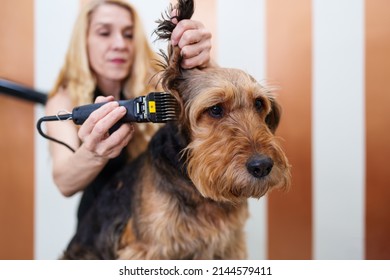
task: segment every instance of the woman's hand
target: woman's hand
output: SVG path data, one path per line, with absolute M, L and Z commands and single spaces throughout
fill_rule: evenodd
M 127 123 L 122 124 L 119 129 L 114 132 L 110 135 L 108 131 L 116 123 L 126 114 L 126 110 L 124 106 L 119 106 L 118 102 L 109 102 L 114 100 L 113 96 L 104 97 L 103 95 L 96 98 L 95 103 L 108 102 L 108 103 L 96 110 L 91 114 L 80 128 L 78 132 L 79 137 L 83 143 L 82 146 L 94 155 L 103 159 L 113 158 L 119 155 L 121 151 L 129 142 L 133 136 L 134 130 L 133 124 Z
M 177 14 L 177 10 L 173 10 L 171 14 L 172 20 L 173 23 L 177 24 L 172 32 L 171 39 L 171 44 L 174 46 L 178 46 L 181 50 L 181 54 L 183 58 L 181 65 L 183 68 L 188 69 L 196 67 L 205 67 L 209 64 L 211 57 L 210 53 L 211 47 L 211 40 L 212 36 L 210 31 L 207 30 L 201 22 L 193 20 L 181 20 L 179 23 L 175 17 Z

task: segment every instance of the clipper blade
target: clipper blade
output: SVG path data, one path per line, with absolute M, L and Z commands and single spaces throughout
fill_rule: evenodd
M 164 123 L 168 121 L 177 120 L 177 102 L 175 98 L 171 94 L 167 92 L 151 92 L 145 97 L 146 105 L 145 112 L 146 110 L 146 116 L 149 121 L 155 123 Z

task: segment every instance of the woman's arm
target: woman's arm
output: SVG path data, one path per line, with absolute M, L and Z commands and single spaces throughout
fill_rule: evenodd
M 109 159 L 118 156 L 124 146 L 126 146 L 132 137 L 134 130 L 132 124 L 124 124 L 116 131 L 108 136 L 108 131 L 126 112 L 123 106 L 118 106 L 118 102 L 110 102 L 93 112 L 90 116 L 78 130 L 74 123 L 70 121 L 47 122 L 46 125 L 48 135 L 64 142 L 76 150 L 74 153 L 66 147 L 54 142 L 49 142 L 49 148 L 52 158 L 53 178 L 56 185 L 64 196 L 70 196 L 81 190 L 91 182 L 105 166 Z M 46 105 L 46 115 L 57 115 L 61 110 L 72 111 L 73 107 L 69 96 L 65 90 L 62 90 L 49 99 Z M 113 97 L 98 97 L 96 102 L 100 102 L 113 101 Z

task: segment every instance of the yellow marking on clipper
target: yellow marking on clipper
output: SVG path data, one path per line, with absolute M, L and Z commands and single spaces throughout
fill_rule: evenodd
M 148 103 L 149 109 L 149 113 L 156 113 L 156 106 L 155 101 L 149 101 Z

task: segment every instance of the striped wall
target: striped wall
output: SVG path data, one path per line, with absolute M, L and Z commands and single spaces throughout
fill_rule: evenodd
M 366 105 L 365 109 L 366 123 L 366 198 L 365 202 L 366 210 L 365 224 L 366 228 L 366 257 L 370 259 L 390 259 L 390 209 L 389 205 L 390 199 L 390 178 L 387 158 L 388 159 L 390 155 L 390 136 L 388 129 L 390 126 L 390 119 L 387 105 L 390 101 L 390 88 L 389 84 L 390 74 L 390 19 L 389 15 L 390 7 L 390 2 L 385 0 L 377 0 L 373 1 L 367 1 L 365 13 L 366 20 L 365 24 L 366 34 L 365 40 L 366 52 L 366 67 L 365 77 Z
M 0 190 L 0 259 L 31 259 L 34 255 L 34 231 L 34 205 L 33 201 L 34 195 L 34 135 L 33 124 L 34 108 L 33 104 L 0 94 Z M 33 10 L 33 2 L 21 0 L 7 0 L 1 2 L 0 15 L 0 77 L 7 77 L 17 82 L 32 86 L 34 79 L 33 65 L 34 61 Z M 21 6 L 25 9 L 16 8 Z
M 289 192 L 273 192 L 259 200 L 249 200 L 251 216 L 246 228 L 250 259 L 390 259 L 390 177 L 386 160 L 390 155 L 390 132 L 390 117 L 387 113 L 390 95 L 390 2 L 386 0 L 297 0 L 293 1 L 269 0 L 196 0 L 196 19 L 200 19 L 213 33 L 213 57 L 221 66 L 242 68 L 260 81 L 277 87 L 278 99 L 283 108 L 282 122 L 276 134 L 284 139 L 283 144 L 292 165 L 293 185 Z M 76 209 L 80 197 L 62 198 L 51 180 L 50 161 L 46 141 L 36 134 L 34 124 L 43 114 L 43 108 L 0 94 L 1 156 L 0 163 L 0 259 L 56 259 L 74 232 Z M 46 91 L 50 88 L 61 65 L 75 17 L 80 6 L 88 0 L 3 0 L 0 12 L 0 76 Z M 133 0 L 144 21 L 148 35 L 155 28 L 155 20 L 171 0 Z
M 350 5 L 350 1 L 322 1 L 318 0 L 313 2 L 313 90 L 312 94 L 313 98 L 313 153 L 312 157 L 314 170 L 313 191 L 313 221 L 315 258 L 355 258 L 359 259 L 364 257 L 364 162 L 364 40 L 364 1 L 354 1 L 354 6 Z M 333 227 L 339 230 L 329 232 L 328 229 Z M 344 245 L 335 251 L 340 244 Z M 330 139 L 329 135 L 337 136 Z
M 311 117 L 312 57 L 311 42 L 312 38 L 311 9 L 311 0 L 287 1 L 267 1 L 266 20 L 266 53 L 267 57 L 266 78 L 280 87 L 279 96 L 284 112 L 284 117 L 280 127 L 279 134 L 286 139 L 285 148 L 289 159 L 292 165 L 292 176 L 293 184 L 290 193 L 274 193 L 269 196 L 268 221 L 268 234 L 269 258 L 274 259 L 311 259 L 312 229 L 312 215 L 311 211 L 312 205 L 312 168 L 311 155 L 312 145 L 311 140 L 312 124 Z
M 35 220 L 34 259 L 57 259 L 74 232 L 76 223 L 76 211 L 80 195 L 76 195 L 70 198 L 64 198 L 57 189 L 54 184 L 51 177 L 51 165 L 50 156 L 48 150 L 48 142 L 35 132 L 35 149 L 36 153 L 35 160 L 35 196 L 34 200 L 35 210 L 34 214 Z M 34 0 L 34 14 L 35 50 L 34 56 L 35 62 L 34 69 L 35 77 L 34 86 L 42 91 L 48 91 L 53 84 L 64 59 L 68 43 L 72 30 L 72 24 L 75 19 L 80 5 L 79 0 L 58 0 L 54 1 L 42 0 Z M 44 107 L 38 104 L 35 109 L 35 122 L 44 115 Z

